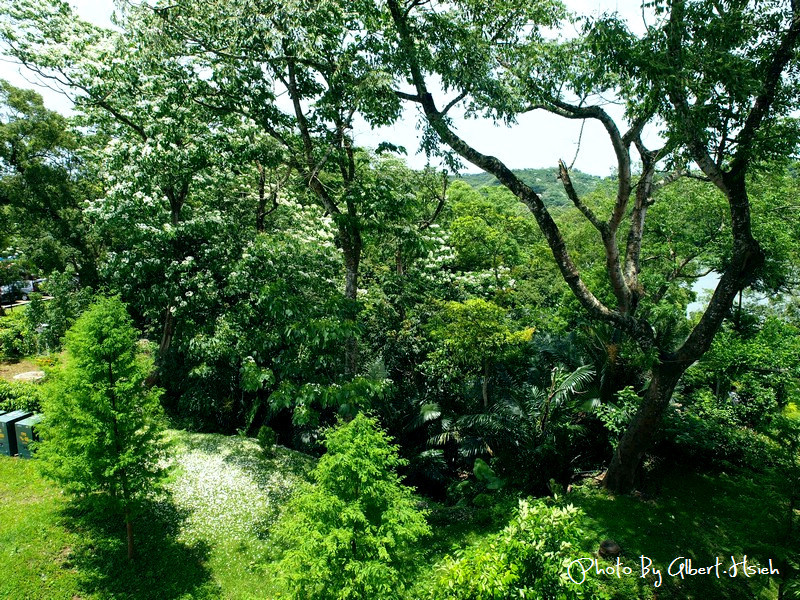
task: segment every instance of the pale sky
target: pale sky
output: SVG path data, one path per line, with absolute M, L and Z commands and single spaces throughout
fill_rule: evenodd
M 560 158 L 569 164 L 575 159 L 582 122 L 563 119 L 540 111 L 521 116 L 518 123 L 512 127 L 498 126 L 486 119 L 464 120 L 454 111 L 455 123 L 461 136 L 483 153 L 497 156 L 512 168 L 555 168 Z M 412 168 L 421 168 L 426 162 L 424 154 L 415 154 L 418 145 L 417 108 L 408 107 L 402 120 L 393 126 L 371 132 L 364 122 L 356 123 L 354 134 L 356 144 L 373 147 L 383 141 L 405 146 L 409 154 L 406 159 Z M 604 130 L 596 121 L 585 121 L 575 168 L 597 175 L 608 175 L 615 166 L 613 151 Z M 0 77 L 19 87 L 33 87 L 42 94 L 48 107 L 66 113 L 70 112 L 71 104 L 67 98 L 49 89 L 39 86 L 35 75 L 17 65 L 0 61 Z M 633 28 L 641 25 L 642 19 L 638 2 L 627 0 L 567 0 L 568 7 L 576 12 L 593 15 L 617 10 L 630 21 Z M 102 26 L 111 27 L 110 16 L 114 8 L 112 0 L 72 0 L 71 4 L 82 18 Z M 610 105 L 607 109 L 613 116 L 619 117 L 622 110 Z M 657 139 L 652 136 L 645 141 L 657 146 Z M 468 165 L 464 172 L 476 172 L 475 168 Z

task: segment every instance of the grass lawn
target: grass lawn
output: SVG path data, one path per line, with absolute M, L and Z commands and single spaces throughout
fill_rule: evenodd
M 644 500 L 628 496 L 614 497 L 592 485 L 581 486 L 567 498 L 586 513 L 583 528 L 588 532 L 585 551 L 596 552 L 601 541 L 612 538 L 622 549 L 621 563 L 632 567 L 633 575 L 621 578 L 600 576 L 618 593 L 627 592 L 627 597 L 685 600 L 696 599 L 759 599 L 776 598 L 780 578 L 761 575 L 747 578 L 740 573 L 734 578 L 723 572 L 730 569 L 732 554 L 739 562 L 746 553 L 749 563 L 766 564 L 771 557 L 776 565 L 782 556 L 798 550 L 785 547 L 786 522 L 788 506 L 777 493 L 780 483 L 765 476 L 719 474 L 715 476 L 675 471 L 666 475 L 658 499 Z M 668 576 L 667 567 L 677 557 L 692 559 L 693 568 L 714 565 L 718 556 L 722 562 L 719 580 L 714 575 Z M 654 576 L 641 579 L 641 555 L 652 559 L 653 566 L 662 570 L 662 585 L 656 589 Z M 616 564 L 601 562 L 602 567 Z
M 71 559 L 74 549 L 81 545 L 83 536 L 68 525 L 69 519 L 61 512 L 66 505 L 65 499 L 54 486 L 40 478 L 33 462 L 14 458 L 0 457 L 0 565 L 4 565 L 3 576 L 0 580 L 0 598 L 51 599 L 73 599 L 80 588 L 80 576 Z
M 0 457 L 0 563 L 5 577 L 0 578 L 0 598 L 56 600 L 100 599 L 263 599 L 275 596 L 267 533 L 296 483 L 314 467 L 312 458 L 279 447 L 273 457 L 265 457 L 253 439 L 170 431 L 172 467 L 166 493 L 148 505 L 135 521 L 137 557 L 132 565 L 125 558 L 124 524 L 116 518 L 92 516 L 81 512 L 51 483 L 41 478 L 33 461 Z M 601 575 L 613 597 L 667 599 L 776 598 L 777 579 L 766 577 L 743 578 L 697 576 L 683 580 L 665 575 L 661 588 L 653 588 L 653 579 L 640 579 L 640 555 L 651 557 L 655 566 L 665 568 L 672 559 L 682 555 L 693 559 L 694 566 L 702 566 L 720 556 L 728 568 L 729 556 L 746 554 L 762 563 L 781 552 L 781 519 L 786 512 L 766 478 L 753 481 L 744 476 L 671 473 L 665 477 L 659 498 L 652 500 L 610 496 L 591 485 L 577 486 L 565 499 L 584 510 L 585 554 L 590 557 L 603 539 L 615 539 L 623 549 L 622 563 L 634 567 L 634 575 L 620 579 Z M 443 555 L 502 528 L 502 520 L 487 519 L 486 512 L 470 508 L 433 506 L 430 519 L 435 532 L 419 549 L 417 579 L 428 577 Z
M 0 579 L 0 598 L 67 600 L 103 598 L 136 599 L 263 599 L 272 596 L 272 575 L 261 559 L 266 553 L 265 532 L 295 484 L 314 465 L 310 457 L 278 447 L 273 458 L 264 457 L 255 440 L 171 431 L 173 469 L 166 487 L 168 492 L 151 502 L 135 520 L 134 529 L 137 557 L 132 565 L 126 560 L 124 524 L 118 519 L 87 514 L 72 505 L 54 484 L 40 477 L 34 461 L 0 457 L 0 563 L 6 576 Z

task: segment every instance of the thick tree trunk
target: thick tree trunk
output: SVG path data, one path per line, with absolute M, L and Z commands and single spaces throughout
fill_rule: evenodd
M 159 347 L 159 357 L 163 356 L 165 352 L 169 350 L 174 333 L 175 320 L 170 307 L 167 307 L 162 338 Z
M 483 363 L 482 393 L 483 405 L 484 409 L 488 409 L 488 395 L 489 373 L 489 361 L 484 358 Z
M 685 368 L 662 364 L 654 367 L 649 386 L 644 395 L 640 407 L 620 441 L 603 482 L 604 487 L 617 492 L 625 493 L 633 490 L 636 471 L 645 452 L 652 442 L 653 437 L 660 425 L 663 413 L 670 401 L 673 391 Z
M 661 421 L 662 415 L 670 400 L 676 384 L 688 367 L 703 356 L 708 350 L 725 317 L 729 314 L 737 294 L 750 284 L 764 263 L 765 257 L 760 245 L 752 236 L 750 221 L 750 208 L 744 172 L 722 174 L 718 186 L 725 194 L 730 205 L 733 240 L 733 249 L 730 262 L 719 281 L 706 310 L 687 338 L 677 351 L 663 356 L 661 362 L 653 368 L 650 384 L 644 395 L 640 408 L 620 441 L 604 480 L 605 487 L 616 492 L 628 492 L 633 488 L 635 472 Z
M 174 335 L 175 327 L 175 319 L 170 309 L 172 307 L 168 306 L 166 312 L 161 340 L 159 345 L 158 354 L 159 361 L 163 358 L 164 354 L 169 350 Z M 158 384 L 161 370 L 161 366 L 155 366 L 144 382 L 145 386 L 149 388 Z

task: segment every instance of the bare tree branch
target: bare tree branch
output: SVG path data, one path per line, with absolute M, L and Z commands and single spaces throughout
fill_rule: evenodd
M 569 198 L 578 209 L 597 230 L 602 234 L 606 228 L 605 224 L 600 222 L 590 208 L 582 202 L 574 188 L 567 168 L 563 160 L 559 160 L 559 179 L 561 180 L 566 193 Z
M 397 0 L 388 0 L 388 6 L 399 36 L 401 50 L 405 53 L 412 81 L 427 119 L 440 138 L 465 159 L 493 175 L 530 209 L 547 241 L 562 276 L 575 296 L 592 316 L 614 324 L 626 331 L 645 348 L 653 347 L 654 333 L 650 326 L 622 312 L 609 309 L 586 286 L 567 249 L 560 231 L 539 195 L 523 182 L 503 163 L 495 157 L 483 154 L 468 144 L 451 129 L 438 110 L 432 96 L 429 91 L 417 57 L 415 43 L 406 18 Z M 579 108 L 574 111 L 556 107 L 572 118 L 598 118 L 600 110 L 595 107 L 591 109 Z M 618 284 L 622 277 L 618 260 L 615 268 L 619 271 Z M 622 140 L 617 130 L 617 141 Z M 611 125 L 616 129 L 612 120 Z

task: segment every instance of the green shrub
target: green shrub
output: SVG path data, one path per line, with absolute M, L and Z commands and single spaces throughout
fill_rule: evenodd
M 609 433 L 612 445 L 616 446 L 622 434 L 625 430 L 638 409 L 640 398 L 631 386 L 627 386 L 616 393 L 616 403 L 598 404 L 595 408 L 595 413 Z
M 25 410 L 31 412 L 39 412 L 41 408 L 42 389 L 38 384 L 21 382 L 9 382 L 0 378 L 0 410 L 5 411 Z
M 22 357 L 25 353 L 25 339 L 26 321 L 24 315 L 24 311 L 19 310 L 15 310 L 0 319 L 0 360 L 14 360 Z
M 775 464 L 779 454 L 777 445 L 766 436 L 754 430 L 738 425 L 732 416 L 729 408 L 721 407 L 713 411 L 707 410 L 699 414 L 693 410 L 672 410 L 666 416 L 663 434 L 668 448 L 661 452 L 665 456 L 715 468 L 733 466 L 751 469 L 762 470 Z
M 292 598 L 310 600 L 379 598 L 385 600 L 402 597 L 408 567 L 412 562 L 408 556 L 411 546 L 417 539 L 430 533 L 424 513 L 417 509 L 412 490 L 402 485 L 395 470 L 406 462 L 398 457 L 397 449 L 379 428 L 375 419 L 359 414 L 351 422 L 342 424 L 328 431 L 326 438 L 327 453 L 321 458 L 312 475 L 316 484 L 302 487 L 291 500 L 273 532 L 273 540 L 286 549 L 275 569 Z
M 485 486 L 489 490 L 498 490 L 503 488 L 506 482 L 504 479 L 497 477 L 493 469 L 484 461 L 480 458 L 476 458 L 474 463 L 473 470 L 476 480 Z
M 543 600 L 564 600 L 592 597 L 598 594 L 589 581 L 578 587 L 567 579 L 567 565 L 580 554 L 579 544 L 582 534 L 576 523 L 580 514 L 579 510 L 570 505 L 563 507 L 549 505 L 543 500 L 519 500 L 519 506 L 507 527 L 500 533 L 483 538 L 480 542 L 445 558 L 438 568 L 432 582 L 419 586 L 424 588 L 420 595 L 431 600 L 494 600 L 516 598 L 535 598 Z
M 273 429 L 268 426 L 264 425 L 260 427 L 257 436 L 258 442 L 265 454 L 270 455 L 273 453 L 274 447 L 277 442 L 277 435 Z
M 40 294 L 31 294 L 31 301 L 24 312 L 24 335 L 25 341 L 24 348 L 25 354 L 35 354 L 47 352 L 55 352 L 61 349 L 65 333 L 90 303 L 92 296 L 91 288 L 79 288 L 73 271 L 69 269 L 62 273 L 52 272 L 44 285 L 45 291 L 53 297 L 45 302 Z

